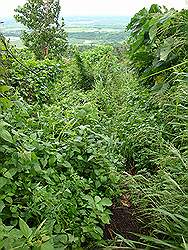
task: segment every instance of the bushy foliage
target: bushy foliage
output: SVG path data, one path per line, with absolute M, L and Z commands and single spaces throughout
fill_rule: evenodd
M 75 85 L 79 88 L 83 89 L 84 90 L 89 90 L 93 88 L 94 86 L 94 77 L 92 72 L 86 64 L 83 59 L 79 51 L 77 50 L 75 50 L 74 53 L 75 65 L 77 68 L 77 81 L 75 81 Z M 75 75 L 72 76 L 75 78 Z
M 11 86 L 20 92 L 21 95 L 27 102 L 50 103 L 55 96 L 53 96 L 53 91 L 57 82 L 61 79 L 62 81 L 63 74 L 64 62 L 60 63 L 56 61 L 47 59 L 42 62 L 40 61 L 36 61 L 32 59 L 23 60 L 21 59 L 22 64 L 20 61 L 15 61 L 12 68 L 11 73 Z
M 187 53 L 188 49 L 187 39 L 188 35 L 188 10 L 183 10 L 179 11 L 172 9 L 168 10 L 155 4 L 148 10 L 145 8 L 141 10 L 132 18 L 130 24 L 126 27 L 131 33 L 128 41 L 129 45 L 128 54 L 139 76 L 147 86 L 151 86 L 156 85 L 155 88 L 160 88 L 170 86 L 174 78 L 174 71 L 182 72 L 186 69 L 188 61 L 188 57 Z
M 28 49 L 34 53 L 37 59 L 43 59 L 46 57 L 54 58 L 55 57 L 61 59 L 65 53 L 67 48 L 67 35 L 64 29 L 64 21 L 63 17 L 59 23 L 59 17 L 61 8 L 60 5 L 59 0 L 49 0 L 45 1 L 41 0 L 35 1 L 37 0 L 28 0 L 22 7 L 20 6 L 15 10 L 16 12 L 15 19 L 19 22 L 26 26 L 30 31 L 24 31 L 22 37 L 24 44 Z
M 8 249 L 17 247 L 21 249 L 28 248 L 34 249 L 59 248 L 63 249 L 69 247 L 77 249 L 81 247 L 90 249 L 103 242 L 103 225 L 110 222 L 110 211 L 108 207 L 112 205 L 111 199 L 119 195 L 119 182 L 120 176 L 117 171 L 117 166 L 120 165 L 117 142 L 100 127 L 100 115 L 94 100 L 90 102 L 87 95 L 78 90 L 69 88 L 69 82 L 63 82 L 67 85 L 67 93 L 53 99 L 51 103 L 43 100 L 42 104 L 26 98 L 26 102 L 16 94 L 12 99 L 14 105 L 1 114 L 2 119 L 0 136 L 1 149 L 0 156 L 2 168 L 1 173 L 1 247 Z M 49 68 L 52 62 L 46 61 L 40 62 L 24 61 L 31 70 L 43 69 L 34 76 L 31 81 L 34 87 L 40 76 L 45 78 L 45 67 Z M 26 74 L 21 65 L 14 65 L 12 81 L 14 82 L 17 75 L 17 92 L 24 96 L 23 87 L 20 83 L 26 78 Z M 65 91 L 61 87 L 62 81 L 51 92 L 49 86 L 44 90 L 40 87 L 35 93 L 42 96 L 50 93 L 52 98 L 54 90 Z M 57 63 L 52 69 L 53 74 L 61 76 L 63 72 L 58 72 Z M 48 82 L 53 81 L 53 76 L 49 75 Z M 66 70 L 63 74 L 70 74 Z M 64 78 L 69 81 L 69 76 Z
M 109 45 L 104 46 L 100 45 L 102 46 L 97 46 L 96 48 L 89 50 L 84 51 L 82 57 L 85 63 L 90 69 L 91 73 L 92 72 L 95 79 L 95 82 L 103 82 L 103 84 L 105 84 L 109 76 L 112 75 L 114 69 L 117 65 L 118 59 L 117 61 L 117 57 L 114 54 L 114 49 L 113 47 Z
M 0 248 L 7 250 L 12 249 L 95 249 L 109 245 L 113 248 L 117 246 L 148 249 L 187 249 L 188 240 L 187 219 L 188 212 L 187 181 L 188 152 L 187 148 L 188 134 L 187 112 L 188 102 L 187 73 L 181 68 L 174 74 L 173 83 L 166 73 L 165 80 L 171 87 L 147 88 L 154 83 L 149 77 L 147 86 L 139 83 L 136 73 L 145 74 L 137 68 L 131 70 L 127 63 L 127 58 L 118 57 L 112 46 L 100 46 L 81 53 L 77 51 L 73 57 L 62 61 L 51 60 L 35 61 L 30 54 L 22 50 L 22 55 L 14 55 L 14 62 L 9 64 L 9 56 L 4 52 L 0 54 L 8 71 L 7 81 L 13 90 L 9 101 L 11 106 L 1 109 L 0 118 L 0 186 L 1 190 L 0 205 Z M 138 242 L 128 240 L 118 235 L 112 242 L 105 241 L 103 235 L 104 225 L 110 223 L 111 207 L 118 197 L 124 192 L 130 195 L 132 208 L 139 213 L 139 219 L 146 228 L 138 238 Z M 156 25 L 160 30 L 164 26 L 155 21 L 150 28 L 152 17 L 168 19 L 169 10 L 164 12 L 154 4 L 145 17 L 143 10 L 133 18 L 131 25 L 138 19 L 139 25 L 141 19 L 143 26 L 149 20 L 149 29 Z M 186 60 L 185 43 L 177 49 L 177 55 Z M 132 57 L 134 67 L 147 65 Z M 139 47 L 149 53 L 151 47 L 149 42 Z M 172 10 L 174 20 L 179 13 L 185 13 Z M 171 67 L 176 66 L 176 61 L 170 61 Z M 137 34 L 130 39 L 138 39 Z M 166 59 L 171 58 L 171 50 Z M 5 50 L 2 43 L 1 50 Z
M 11 106 L 11 103 L 8 97 L 9 96 L 10 86 L 10 72 L 12 64 L 12 58 L 9 53 L 10 44 L 6 41 L 5 37 L 1 34 L 0 35 L 0 110 L 6 109 L 7 108 Z

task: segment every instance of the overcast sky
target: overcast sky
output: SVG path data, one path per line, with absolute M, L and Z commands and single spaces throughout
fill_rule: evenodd
M 153 3 L 157 3 L 161 5 L 164 5 L 168 7 L 173 7 L 177 9 L 188 8 L 188 0 L 60 0 L 62 5 L 62 14 L 65 16 L 93 16 L 97 15 L 104 16 L 130 16 L 132 15 L 142 8 L 150 6 Z M 0 0 L 1 5 L 0 12 L 0 17 L 12 16 L 16 7 L 25 3 L 27 0 Z

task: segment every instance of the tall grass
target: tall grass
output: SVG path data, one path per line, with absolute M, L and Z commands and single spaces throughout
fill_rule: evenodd
M 180 71 L 174 74 L 174 82 L 172 88 L 165 90 L 149 90 L 139 84 L 133 73 L 125 64 L 121 63 L 113 69 L 113 75 L 109 74 L 105 86 L 99 80 L 96 84 L 91 96 L 96 99 L 101 111 L 100 113 L 102 121 L 109 134 L 114 134 L 119 140 L 119 152 L 122 161 L 120 170 L 123 174 L 122 187 L 125 191 L 130 193 L 133 206 L 139 211 L 139 217 L 143 224 L 143 235 L 140 235 L 140 242 L 133 242 L 118 236 L 115 245 L 121 241 L 123 246 L 135 248 L 140 246 L 144 249 L 188 249 L 188 143 L 188 124 L 187 120 L 188 110 L 188 95 L 187 74 Z
M 188 237 L 188 149 L 187 145 L 188 139 L 188 124 L 187 120 L 188 96 L 188 87 L 186 81 L 179 81 L 175 87 L 171 91 L 166 94 L 151 94 L 151 99 L 147 96 L 141 95 L 133 105 L 129 105 L 126 109 L 121 110 L 122 114 L 120 117 L 124 116 L 122 122 L 123 128 L 119 130 L 120 136 L 123 142 L 125 153 L 127 171 L 130 169 L 130 159 L 132 159 L 132 163 L 138 171 L 135 176 L 127 174 L 124 181 L 132 196 L 133 204 L 141 209 L 141 218 L 148 222 L 146 225 L 150 232 L 150 237 L 142 236 L 140 241 L 148 242 L 152 246 L 156 246 L 160 249 L 187 249 Z M 150 106 L 153 102 L 153 108 L 147 112 L 146 106 Z M 147 105 L 143 108 L 142 101 Z M 124 133 L 122 133 L 124 127 Z

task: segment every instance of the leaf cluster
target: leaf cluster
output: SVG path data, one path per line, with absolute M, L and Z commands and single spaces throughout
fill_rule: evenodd
M 128 42 L 129 46 L 128 51 L 128 55 L 142 82 L 147 86 L 151 86 L 156 85 L 159 89 L 167 82 L 172 85 L 174 76 L 173 72 L 183 72 L 187 66 L 188 53 L 187 55 L 188 47 L 187 46 L 188 28 L 187 24 L 188 22 L 188 15 L 187 10 L 183 10 L 179 11 L 172 9 L 169 10 L 154 4 L 149 10 L 145 9 L 140 10 L 131 20 L 130 24 L 126 28 L 131 32 L 130 37 Z
M 14 11 L 16 12 L 15 19 L 21 23 L 29 29 L 23 32 L 22 37 L 25 46 L 31 51 L 35 54 L 36 58 L 40 60 L 46 57 L 53 58 L 55 57 L 61 59 L 65 53 L 67 49 L 67 35 L 64 29 L 64 21 L 63 17 L 59 22 L 60 8 L 61 10 L 59 0 L 50 0 L 46 1 L 40 0 L 41 1 L 32 0 L 28 0 L 22 7 L 20 6 Z

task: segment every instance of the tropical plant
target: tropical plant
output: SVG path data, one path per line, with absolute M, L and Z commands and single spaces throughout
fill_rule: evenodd
M 166 89 L 172 84 L 174 77 L 174 72 L 182 72 L 186 69 L 188 61 L 188 45 L 187 41 L 188 33 L 188 10 L 184 10 L 178 11 L 174 9 L 167 10 L 169 9 L 153 4 L 149 10 L 145 8 L 139 11 L 131 20 L 127 28 L 131 33 L 128 41 L 129 45 L 128 54 L 140 78 L 146 85 L 151 86 L 155 85 L 155 89 L 161 89 L 164 85 Z

